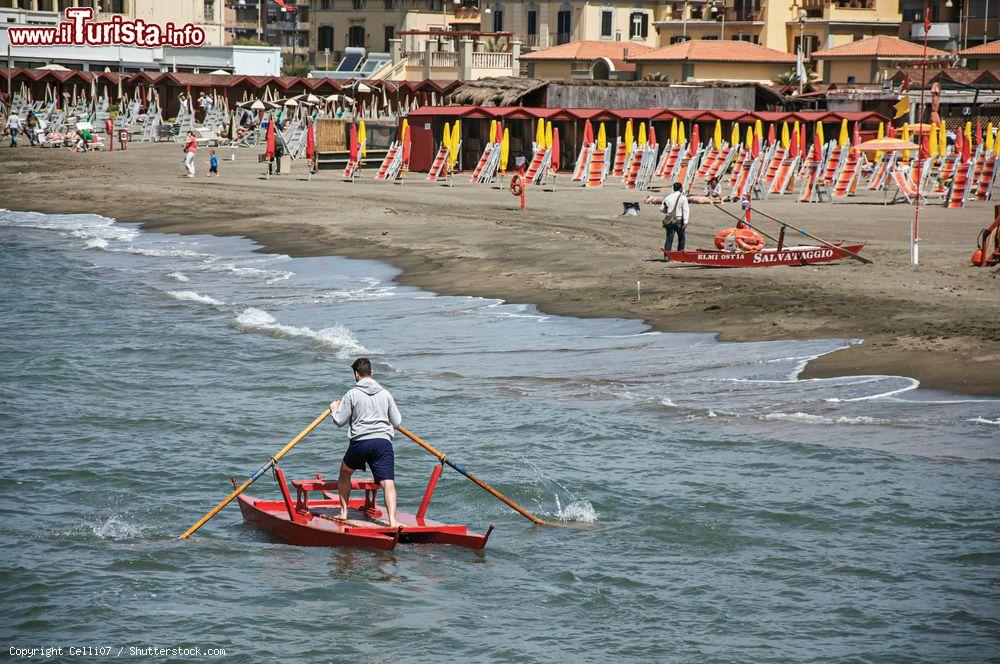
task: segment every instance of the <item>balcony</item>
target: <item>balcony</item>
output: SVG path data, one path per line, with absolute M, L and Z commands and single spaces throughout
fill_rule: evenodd
M 891 13 L 886 13 L 884 7 L 881 13 L 878 8 L 875 0 L 802 0 L 802 6 L 807 14 L 806 21 L 822 21 L 850 23 L 869 22 L 877 22 L 883 25 L 894 24 L 898 25 L 901 19 L 898 9 Z
M 960 23 L 945 23 L 932 23 L 927 34 L 928 41 L 945 41 L 959 38 L 961 30 Z M 910 34 L 909 38 L 913 40 L 923 40 L 925 33 L 923 21 L 916 21 L 910 27 Z

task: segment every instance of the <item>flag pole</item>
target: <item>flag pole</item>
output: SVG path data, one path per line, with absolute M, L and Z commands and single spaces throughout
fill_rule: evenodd
M 923 6 L 924 34 L 922 48 L 921 73 L 921 86 L 918 121 L 918 126 L 923 124 L 922 120 L 924 112 L 924 100 L 926 85 L 926 76 L 928 37 L 931 26 L 929 14 L 929 0 L 924 0 Z M 918 174 L 917 180 L 917 197 L 915 203 L 914 216 L 911 223 L 910 244 L 910 264 L 915 266 L 919 264 L 919 217 L 921 204 L 920 187 L 921 178 Z M 918 149 L 918 162 L 922 163 L 921 154 L 922 150 Z M 920 144 L 922 149 L 923 143 L 922 138 Z

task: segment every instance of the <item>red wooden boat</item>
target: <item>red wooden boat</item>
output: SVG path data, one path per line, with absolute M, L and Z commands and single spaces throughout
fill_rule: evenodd
M 291 481 L 298 494 L 293 502 L 282 471 L 275 466 L 274 471 L 282 496 L 282 500 L 266 500 L 243 494 L 238 495 L 239 505 L 245 521 L 271 533 L 292 544 L 303 546 L 337 547 L 344 546 L 391 550 L 399 543 L 427 543 L 450 544 L 477 550 L 484 549 L 493 529 L 492 523 L 484 536 L 469 531 L 465 525 L 450 525 L 426 518 L 426 512 L 443 467 L 438 464 L 432 473 L 416 515 L 397 511 L 398 528 L 390 527 L 376 501 L 379 485 L 370 479 L 352 479 L 352 490 L 363 490 L 365 498 L 351 498 L 348 519 L 339 519 L 340 506 L 337 481 L 325 481 L 320 474 L 316 479 Z M 323 498 L 310 500 L 309 492 L 319 492 Z
M 703 249 L 688 251 L 671 251 L 661 250 L 669 261 L 713 267 L 766 267 L 782 265 L 792 265 L 796 266 L 836 261 L 850 256 L 847 252 L 857 254 L 867 243 L 842 245 L 843 251 L 839 250 L 840 245 L 830 246 L 805 245 L 763 249 L 755 252 L 737 250 L 731 251 L 712 249 Z

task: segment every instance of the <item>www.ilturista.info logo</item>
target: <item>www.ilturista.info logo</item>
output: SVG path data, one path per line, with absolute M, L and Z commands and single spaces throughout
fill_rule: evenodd
M 66 19 L 54 27 L 13 27 L 8 28 L 10 43 L 14 46 L 97 46 L 101 45 L 132 46 L 151 48 L 164 46 L 183 47 L 203 45 L 205 39 L 205 30 L 190 23 L 179 26 L 170 21 L 164 26 L 139 19 L 127 20 L 116 14 L 109 21 L 92 22 L 94 11 L 91 7 L 75 7 L 64 10 Z

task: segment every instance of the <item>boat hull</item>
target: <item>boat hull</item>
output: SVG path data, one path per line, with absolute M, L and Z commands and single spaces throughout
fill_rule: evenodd
M 839 247 L 817 246 L 802 246 L 784 247 L 780 251 L 774 248 L 766 248 L 758 252 L 707 250 L 679 251 L 663 251 L 666 258 L 672 262 L 700 265 L 708 267 L 769 267 L 782 265 L 797 266 L 822 263 L 840 260 L 849 257 L 847 252 L 858 253 L 866 243 L 857 243 Z

